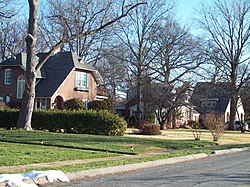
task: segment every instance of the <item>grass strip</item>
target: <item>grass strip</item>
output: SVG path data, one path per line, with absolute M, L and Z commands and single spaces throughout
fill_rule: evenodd
M 79 164 L 68 165 L 57 167 L 48 167 L 34 168 L 37 170 L 52 170 L 56 169 L 57 170 L 61 170 L 67 173 L 80 171 L 94 169 L 111 167 L 116 166 L 129 164 L 140 163 L 157 160 L 171 158 L 190 155 L 195 154 L 203 153 L 210 154 L 215 150 L 219 150 L 235 148 L 250 147 L 250 144 L 245 144 L 243 145 L 234 145 L 218 146 L 211 148 L 188 149 L 184 150 L 175 150 L 167 152 L 160 154 L 149 156 L 145 156 L 133 158 L 126 158 L 114 160 L 110 160 L 94 162 L 89 163 Z M 33 168 L 29 168 L 29 169 L 22 171 L 25 172 L 35 169 Z M 9 173 L 15 173 L 15 171 L 13 171 Z

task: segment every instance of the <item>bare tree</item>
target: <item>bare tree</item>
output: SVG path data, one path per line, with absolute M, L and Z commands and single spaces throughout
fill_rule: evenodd
M 201 64 L 202 64 L 200 56 L 201 57 L 199 48 L 200 42 L 199 40 L 194 38 L 190 33 L 188 28 L 182 27 L 180 25 L 173 17 L 168 17 L 163 24 L 161 23 L 155 25 L 154 30 L 152 30 L 152 42 L 154 46 L 154 53 L 156 57 L 155 59 L 154 65 L 152 68 L 154 72 L 154 79 L 169 85 L 170 82 L 174 82 L 174 80 L 178 80 L 189 72 L 196 69 Z
M 151 41 L 151 36 L 154 25 L 163 20 L 167 15 L 175 6 L 174 2 L 170 0 L 169 1 L 161 0 L 160 1 L 148 0 L 146 5 L 138 7 L 132 11 L 130 15 L 125 22 L 121 23 L 119 34 L 117 35 L 120 39 L 127 47 L 127 59 L 129 66 L 128 65 L 130 75 L 136 83 L 134 83 L 136 90 L 137 119 L 142 119 L 141 107 L 142 91 L 143 82 L 152 74 L 148 70 L 156 56 L 152 55 L 153 47 L 154 47 Z
M 16 6 L 15 8 L 16 2 L 16 0 L 3 0 L 5 1 L 0 1 L 0 19 L 3 18 L 10 18 L 17 14 L 21 8 L 19 6 L 18 10 Z
M 96 9 L 92 10 L 94 15 L 90 19 L 95 19 L 99 15 L 103 15 L 101 21 L 96 23 L 95 27 L 83 28 L 78 32 L 73 33 L 66 36 L 62 36 L 59 41 L 56 42 L 54 46 L 51 47 L 47 54 L 43 58 L 39 59 L 36 55 L 36 41 L 37 37 L 38 17 L 38 0 L 28 0 L 29 6 L 29 15 L 28 34 L 26 39 L 27 47 L 26 77 L 26 81 L 27 80 L 24 94 L 17 125 L 18 128 L 23 128 L 27 130 L 32 130 L 31 123 L 32 114 L 33 110 L 35 96 L 35 92 L 36 74 L 52 54 L 65 43 L 69 42 L 77 38 L 80 38 L 88 35 L 92 35 L 97 33 L 111 26 L 120 20 L 128 15 L 130 11 L 142 4 L 145 4 L 142 2 L 137 2 L 133 4 L 127 4 L 125 0 L 121 1 L 118 5 L 115 1 L 104 1 L 108 4 L 100 9 Z M 105 17 L 106 12 L 115 11 L 114 16 L 110 17 Z
M 3 61 L 10 56 L 14 56 L 18 53 L 24 51 L 25 51 L 25 33 L 26 35 L 25 28 L 21 25 L 25 25 L 19 20 L 14 20 L 10 18 L 8 19 L 4 19 L 0 20 L 0 29 L 1 33 L 0 38 L 0 48 L 1 54 L 0 52 L 1 60 Z
M 151 110 L 155 112 L 156 117 L 160 125 L 161 130 L 165 129 L 165 124 L 166 122 L 169 118 L 171 114 L 177 107 L 182 106 L 186 104 L 185 102 L 187 95 L 188 90 L 190 89 L 190 86 L 187 82 L 177 88 L 173 86 L 164 84 L 165 83 L 152 83 L 150 91 L 150 101 L 149 99 L 147 103 Z
M 206 116 L 205 122 L 207 127 L 210 131 L 213 137 L 214 142 L 215 141 L 218 141 L 223 135 L 224 134 L 224 130 L 225 126 L 224 121 L 221 117 L 222 116 L 215 114 L 217 113 L 210 113 L 210 114 Z
M 7 58 L 11 56 L 15 56 L 15 54 L 21 51 L 25 50 L 25 39 L 24 35 L 26 30 L 23 23 L 24 22 L 22 18 L 21 18 L 17 20 L 15 16 L 20 16 L 20 14 L 19 13 L 23 6 L 24 5 L 16 0 L 6 0 L 4 1 L 0 1 L 0 53 L 0 58 L 3 62 Z
M 222 74 L 225 80 L 231 82 L 231 90 L 232 92 L 230 100 L 230 120 L 229 129 L 234 129 L 234 122 L 236 113 L 238 98 L 239 93 L 242 87 L 250 78 L 250 59 L 249 55 L 250 33 L 250 22 L 249 18 L 250 14 L 250 4 L 249 0 L 215 0 L 211 6 L 207 6 L 203 5 L 199 13 L 199 17 L 196 19 L 199 25 L 208 35 L 207 39 L 213 47 L 213 53 L 209 53 L 212 60 L 216 63 L 216 67 L 220 68 L 221 76 Z
M 84 28 L 84 30 L 95 27 L 109 18 L 113 17 L 113 12 L 109 10 L 111 10 L 112 6 L 115 6 L 115 3 L 111 1 L 110 2 L 106 1 L 80 0 L 60 1 L 48 0 L 49 8 L 45 8 L 40 19 L 40 24 L 39 25 L 43 32 L 41 33 L 42 41 L 45 41 L 45 45 L 49 48 L 54 45 L 56 41 L 62 37 L 67 37 L 75 33 L 80 33 Z M 82 57 L 85 61 L 94 65 L 100 57 L 100 52 L 98 49 L 102 48 L 108 40 L 108 36 L 110 36 L 111 32 L 111 28 L 107 28 L 93 35 L 87 35 L 83 37 L 77 38 L 61 46 L 61 50 L 70 50 Z M 47 11 L 49 11 L 49 15 L 45 15 Z M 49 38 L 47 37 L 49 34 Z
M 124 93 L 127 87 L 126 83 L 127 75 L 127 63 L 124 59 L 125 50 L 122 45 L 116 44 L 116 46 L 109 46 L 109 48 L 104 48 L 100 50 L 101 57 L 95 67 L 98 69 L 104 80 L 104 83 L 106 87 L 110 90 L 109 95 L 111 99 L 113 102 L 113 106 L 115 106 L 117 100 L 122 99 L 120 98 L 119 97 L 119 92 L 123 92 Z
M 163 129 L 166 121 L 167 120 L 176 113 L 175 109 L 181 105 L 186 105 L 185 98 L 190 86 L 185 80 L 189 80 L 189 76 L 193 74 L 196 69 L 204 62 L 204 56 L 201 55 L 200 44 L 200 40 L 193 38 L 188 29 L 181 27 L 178 23 L 173 17 L 169 17 L 164 23 L 159 24 L 154 27 L 152 35 L 152 41 L 154 48 L 154 53 L 156 57 L 154 60 L 154 66 L 151 67 L 152 72 L 154 72 L 153 77 L 156 80 L 161 83 L 153 89 L 154 91 L 153 98 L 152 103 L 157 112 L 156 115 L 162 129 Z M 172 118 L 173 126 L 175 129 L 175 118 Z M 158 97 L 154 97 L 156 95 Z

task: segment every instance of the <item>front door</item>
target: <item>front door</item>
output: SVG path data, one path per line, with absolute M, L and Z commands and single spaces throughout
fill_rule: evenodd
M 63 110 L 64 108 L 64 102 L 62 97 L 61 96 L 57 96 L 55 100 L 55 105 L 56 103 L 55 108 L 59 110 Z

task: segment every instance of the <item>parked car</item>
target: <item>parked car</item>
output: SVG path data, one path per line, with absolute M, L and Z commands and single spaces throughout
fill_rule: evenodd
M 245 131 L 249 131 L 249 126 L 246 122 L 242 121 L 237 121 L 239 120 L 235 121 L 235 127 L 234 125 L 235 130 L 240 130 L 244 132 Z M 225 126 L 225 129 L 228 129 L 229 126 L 229 122 L 227 122 Z
M 249 131 L 249 127 L 247 123 L 243 121 L 235 121 L 235 129 L 238 130 L 242 130 L 242 127 L 244 131 Z

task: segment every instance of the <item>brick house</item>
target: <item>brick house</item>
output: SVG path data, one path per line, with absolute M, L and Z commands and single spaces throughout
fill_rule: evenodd
M 58 52 L 49 58 L 47 62 L 43 66 L 37 76 L 36 91 L 36 95 L 34 109 L 50 109 L 54 108 L 59 109 L 64 109 L 64 102 L 73 98 L 80 98 L 84 102 L 92 101 L 98 98 L 97 91 L 98 93 L 98 86 L 102 83 L 102 79 L 99 73 L 91 66 L 87 64 L 78 56 L 72 52 Z M 25 87 L 26 54 L 27 53 L 19 53 L 16 57 L 8 59 L 0 64 L 0 103 L 12 104 L 17 105 L 21 103 L 22 98 Z M 40 58 L 46 53 L 40 53 L 36 55 Z

